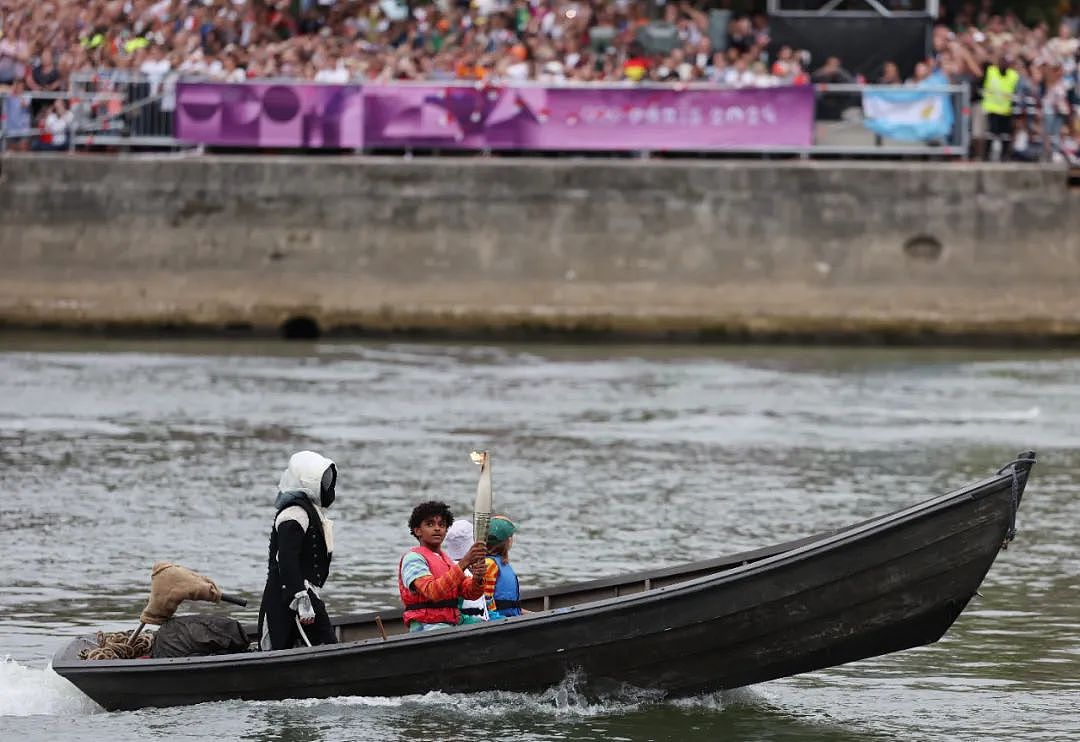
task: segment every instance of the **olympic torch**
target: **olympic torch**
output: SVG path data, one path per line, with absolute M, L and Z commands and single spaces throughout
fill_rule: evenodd
M 482 468 L 477 488 L 477 493 L 474 505 L 474 541 L 486 544 L 492 512 L 491 455 L 486 451 L 473 451 L 470 455 L 471 460 Z

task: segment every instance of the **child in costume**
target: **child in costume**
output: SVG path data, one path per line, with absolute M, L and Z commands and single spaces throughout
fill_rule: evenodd
M 487 554 L 483 585 L 489 620 L 494 620 L 521 615 L 519 579 L 510 564 L 509 553 L 513 543 L 513 536 L 516 531 L 516 526 L 509 518 L 500 515 L 492 517 L 487 540 Z
M 464 557 L 455 563 L 441 550 L 447 530 L 454 522 L 453 514 L 444 503 L 431 501 L 416 506 L 410 515 L 409 530 L 420 544 L 408 551 L 399 562 L 398 579 L 400 595 L 405 608 L 403 619 L 410 632 L 415 632 L 455 626 L 460 622 L 459 599 L 475 599 L 483 596 L 484 544 L 476 543 L 469 548 Z M 472 576 L 466 576 L 465 570 L 472 567 Z

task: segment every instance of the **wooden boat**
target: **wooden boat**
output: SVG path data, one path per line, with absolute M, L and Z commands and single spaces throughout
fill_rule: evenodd
M 670 568 L 533 591 L 523 595 L 523 606 L 533 613 L 502 621 L 457 627 L 420 634 L 405 634 L 397 612 L 381 615 L 390 636 L 381 637 L 373 614 L 345 616 L 334 621 L 341 643 L 327 646 L 178 659 L 79 660 L 79 650 L 93 645 L 93 637 L 76 638 L 54 656 L 52 668 L 108 710 L 238 699 L 316 698 L 353 695 L 394 696 L 432 691 L 469 692 L 484 690 L 537 691 L 552 686 L 577 669 L 594 688 L 613 682 L 683 696 L 749 685 L 934 642 L 942 636 L 975 593 L 997 555 L 1013 536 L 1016 512 L 1036 455 L 1025 451 L 995 475 L 933 499 L 847 527 L 776 546 Z

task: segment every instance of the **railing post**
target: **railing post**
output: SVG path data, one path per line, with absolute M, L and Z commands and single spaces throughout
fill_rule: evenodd
M 961 85 L 961 143 L 964 159 L 970 159 L 971 154 L 970 150 L 971 146 L 971 92 L 968 85 Z

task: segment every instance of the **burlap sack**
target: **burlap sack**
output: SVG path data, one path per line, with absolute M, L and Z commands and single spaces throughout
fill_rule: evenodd
M 160 625 L 172 617 L 181 603 L 186 600 L 198 600 L 218 603 L 221 598 L 221 590 L 212 580 L 181 566 L 166 562 L 158 562 L 153 565 L 150 598 L 139 619 L 146 624 Z

